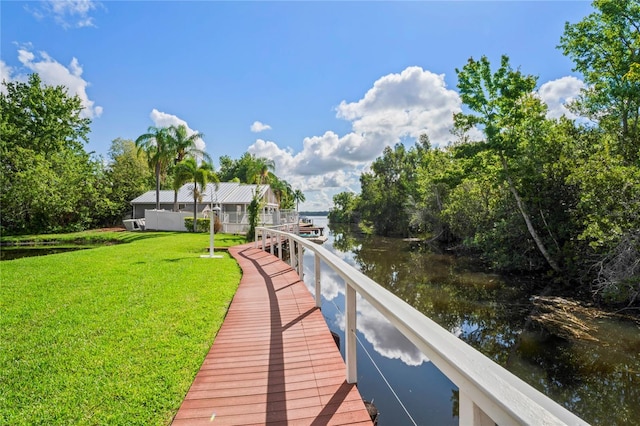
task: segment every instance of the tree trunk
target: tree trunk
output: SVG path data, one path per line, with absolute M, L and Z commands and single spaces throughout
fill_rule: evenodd
M 176 212 L 178 211 L 178 191 L 176 190 L 174 190 L 174 204 L 173 211 Z
M 551 268 L 557 273 L 561 273 L 561 269 L 545 248 L 544 244 L 534 228 L 530 218 L 518 193 L 510 177 L 506 160 L 502 154 L 500 155 L 503 168 L 509 188 L 515 199 L 519 210 L 525 221 L 527 228 L 537 247 Z

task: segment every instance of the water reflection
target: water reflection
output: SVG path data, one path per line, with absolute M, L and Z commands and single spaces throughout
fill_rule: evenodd
M 569 341 L 552 335 L 527 321 L 532 306 L 526 290 L 532 283 L 525 281 L 507 282 L 500 276 L 476 271 L 467 264 L 450 256 L 419 253 L 402 240 L 360 236 L 343 228 L 331 227 L 325 247 L 462 339 L 592 424 L 633 425 L 640 416 L 640 330 L 637 324 L 610 319 L 597 320 L 595 341 Z M 358 337 L 363 347 L 358 349 L 359 390 L 365 399 L 374 400 L 381 413 L 380 425 L 420 424 L 433 425 L 457 424 L 457 388 L 435 368 L 419 350 L 363 299 L 358 298 L 357 307 Z M 323 313 L 332 330 L 344 334 L 344 281 L 328 267 L 323 266 Z M 308 287 L 312 288 L 313 256 L 309 252 L 305 261 L 305 275 Z M 378 372 L 378 368 L 397 395 L 393 393 Z

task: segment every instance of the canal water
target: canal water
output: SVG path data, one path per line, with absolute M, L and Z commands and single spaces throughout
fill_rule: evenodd
M 347 228 L 330 226 L 325 218 L 315 218 L 314 225 L 324 227 L 328 239 L 324 246 L 448 330 L 588 422 L 601 425 L 640 425 L 640 326 L 634 321 L 615 318 L 585 319 L 594 332 L 591 339 L 569 339 L 555 335 L 528 320 L 533 306 L 525 290 L 531 283 L 522 278 L 509 280 L 498 275 L 480 271 L 470 263 L 449 255 L 429 254 L 412 249 L 411 243 L 398 239 L 364 236 L 350 232 Z M 358 388 L 364 399 L 373 402 L 380 412 L 379 425 L 457 425 L 457 387 L 433 366 L 423 354 L 362 298 L 358 298 L 357 320 L 358 356 Z M 322 311 L 329 328 L 344 340 L 344 281 L 324 264 L 322 270 Z M 309 289 L 313 291 L 313 255 L 306 252 L 304 278 Z M 344 343 L 340 347 L 344 357 Z

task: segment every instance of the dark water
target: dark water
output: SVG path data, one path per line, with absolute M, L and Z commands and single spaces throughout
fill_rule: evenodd
M 37 247 L 2 247 L 0 250 L 0 260 L 11 260 L 26 257 L 41 256 L 85 249 L 88 247 L 43 247 L 39 246 Z
M 594 341 L 568 340 L 551 334 L 527 320 L 533 306 L 523 288 L 530 284 L 525 281 L 510 282 L 497 275 L 475 271 L 467 264 L 450 256 L 420 253 L 411 249 L 409 243 L 401 240 L 359 236 L 337 228 L 325 233 L 330 238 L 323 245 L 466 342 L 590 423 L 605 425 L 640 425 L 640 328 L 635 322 L 610 319 L 596 319 L 590 324 L 596 331 Z M 403 336 L 365 301 L 358 299 L 358 387 L 364 399 L 373 401 L 380 412 L 379 425 L 457 425 L 457 388 L 441 373 Z M 344 339 L 344 281 L 324 265 L 322 272 L 323 314 L 330 328 Z M 305 280 L 311 290 L 313 283 L 313 255 L 307 252 L 305 260 Z M 326 218 L 313 218 L 316 226 L 327 226 Z

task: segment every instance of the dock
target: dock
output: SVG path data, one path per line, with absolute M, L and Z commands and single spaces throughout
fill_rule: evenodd
M 189 425 L 257 425 L 272 424 L 305 425 L 372 425 L 371 419 L 355 384 L 348 384 L 345 379 L 345 364 L 320 310 L 316 307 L 312 296 L 296 272 L 287 263 L 248 244 L 229 248 L 229 252 L 238 262 L 243 272 L 241 282 L 223 323 L 172 424 L 176 426 Z

